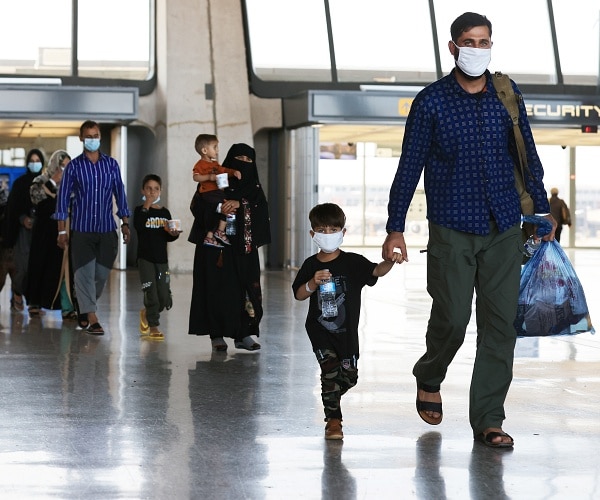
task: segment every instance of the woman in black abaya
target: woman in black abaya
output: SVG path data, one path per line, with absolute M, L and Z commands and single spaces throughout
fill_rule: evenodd
M 188 240 L 196 245 L 194 260 L 193 283 L 189 322 L 189 335 L 210 335 L 213 350 L 227 351 L 226 338 L 232 338 L 237 348 L 251 350 L 260 349 L 260 345 L 252 336 L 259 336 L 259 327 L 263 312 L 258 247 L 270 243 L 270 225 L 267 200 L 259 180 L 254 149 L 246 144 L 241 143 L 232 145 L 222 166 L 241 171 L 241 179 L 232 178 L 225 194 L 226 201 L 221 206 L 221 213 L 236 215 L 234 235 L 227 235 L 232 245 L 219 248 L 202 245 L 207 229 L 204 225 L 205 211 L 215 211 L 214 205 L 204 203 L 201 197 L 195 196 L 191 208 L 194 215 L 194 223 Z

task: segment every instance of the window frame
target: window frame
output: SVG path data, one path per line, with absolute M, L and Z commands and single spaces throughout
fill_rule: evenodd
M 69 75 L 61 74 L 54 75 L 46 73 L 42 75 L 38 73 L 26 73 L 14 74 L 0 73 L 0 79 L 9 79 L 12 84 L 19 84 L 19 79 L 29 86 L 37 80 L 41 82 L 49 80 L 56 80 L 65 86 L 106 87 L 137 87 L 140 96 L 149 95 L 155 90 L 157 83 L 157 58 L 156 35 L 157 31 L 156 22 L 156 0 L 149 0 L 149 21 L 150 25 L 149 34 L 149 71 L 147 80 L 141 80 L 109 77 L 105 78 L 99 77 L 79 76 L 78 47 L 78 32 L 79 28 L 78 11 L 78 0 L 71 0 L 72 21 L 71 26 L 71 70 Z
M 338 69 L 335 65 L 335 46 L 329 11 L 329 0 L 323 0 L 328 25 L 327 29 L 329 38 L 328 42 L 332 64 L 330 71 L 332 76 L 331 81 L 283 80 L 278 81 L 261 79 L 254 70 L 249 32 L 250 31 L 247 1 L 243 0 L 242 9 L 248 73 L 250 92 L 258 97 L 267 98 L 287 98 L 311 90 L 361 90 L 366 85 L 374 89 L 379 87 L 383 90 L 407 87 L 422 87 L 444 76 L 441 61 L 440 47 L 434 0 L 429 0 L 431 31 L 433 35 L 433 39 L 436 74 L 434 80 L 413 81 L 401 81 L 380 83 L 371 81 L 340 81 L 338 77 Z M 598 85 L 587 85 L 570 83 L 566 84 L 564 75 L 561 69 L 560 56 L 552 0 L 546 0 L 547 10 L 547 16 L 552 46 L 550 50 L 554 59 L 554 75 L 549 75 L 556 80 L 552 83 L 527 83 L 526 79 L 515 78 L 520 88 L 524 93 L 535 94 L 562 95 L 598 95 L 600 91 L 600 73 L 597 77 Z

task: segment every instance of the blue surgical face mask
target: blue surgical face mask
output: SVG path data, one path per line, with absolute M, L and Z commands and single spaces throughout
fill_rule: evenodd
M 157 204 L 160 200 L 160 195 L 153 203 L 153 204 Z M 145 195 L 142 196 L 142 201 L 146 201 L 146 199 L 147 199 Z
M 100 145 L 100 139 L 98 138 L 85 138 L 84 141 L 84 147 L 87 151 L 91 152 L 95 152 L 99 149 Z
M 28 169 L 33 173 L 38 173 L 41 171 L 42 167 L 42 163 L 40 162 L 29 162 L 27 165 Z

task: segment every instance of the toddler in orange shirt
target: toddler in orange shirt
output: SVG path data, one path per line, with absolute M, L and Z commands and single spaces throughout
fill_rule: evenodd
M 217 175 L 225 173 L 229 176 L 234 176 L 238 179 L 241 179 L 241 173 L 237 170 L 232 169 L 221 166 L 217 160 L 219 148 L 217 136 L 210 134 L 199 134 L 195 141 L 195 149 L 200 155 L 200 160 L 197 161 L 193 169 L 193 177 L 194 181 L 198 182 L 198 192 L 202 196 L 204 201 L 216 207 L 220 203 L 224 202 L 224 194 L 223 190 L 219 188 L 216 182 Z M 215 224 L 216 229 L 212 230 L 208 230 L 204 241 L 204 245 L 217 247 L 222 247 L 230 244 L 225 232 L 226 224 L 226 218 L 223 214 L 219 214 L 218 223 Z

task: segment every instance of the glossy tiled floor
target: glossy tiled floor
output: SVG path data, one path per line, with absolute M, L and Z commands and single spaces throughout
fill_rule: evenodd
M 423 348 L 429 301 L 424 288 L 424 257 L 413 248 L 410 263 L 398 267 L 363 295 L 359 385 L 343 398 L 345 441 L 324 442 L 317 366 L 303 328 L 306 304 L 294 301 L 291 292 L 292 271 L 265 271 L 263 284 L 266 309 L 260 340 L 263 350 L 251 353 L 230 347 L 227 354 L 211 353 L 208 339 L 186 335 L 191 276 L 173 276 L 174 308 L 162 318 L 167 340 L 161 343 L 140 340 L 137 329 L 141 296 L 135 270 L 113 273 L 101 302 L 100 318 L 108 332 L 103 338 L 92 337 L 62 322 L 55 311 L 37 320 L 10 313 L 6 288 L 0 296 L 0 498 L 271 499 L 296 498 L 319 499 L 545 499 L 600 498 L 600 343 L 597 335 L 518 340 L 513 384 L 506 404 L 508 417 L 504 427 L 517 440 L 514 452 L 500 452 L 473 443 L 467 420 L 468 387 L 474 352 L 474 323 L 470 325 L 466 341 L 443 383 L 444 422 L 433 428 L 421 421 L 414 410 L 415 384 L 410 370 Z M 600 251 L 581 250 L 569 253 L 584 285 L 592 318 L 600 321 L 599 297 Z M 378 248 L 364 252 L 377 261 Z

